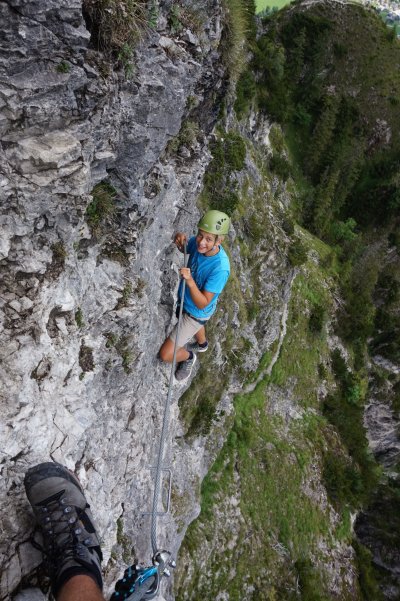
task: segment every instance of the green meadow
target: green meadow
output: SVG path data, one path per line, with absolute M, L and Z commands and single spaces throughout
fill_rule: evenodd
M 290 3 L 290 0 L 256 0 L 256 9 L 257 13 L 258 13 L 267 8 L 271 8 L 276 7 L 279 9 L 286 5 Z

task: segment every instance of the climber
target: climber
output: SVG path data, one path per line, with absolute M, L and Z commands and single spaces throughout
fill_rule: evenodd
M 180 251 L 184 252 L 184 244 L 187 243 L 187 251 L 189 255 L 188 266 L 180 268 L 180 274 L 186 282 L 186 286 L 183 301 L 183 314 L 177 342 L 176 360 L 178 364 L 175 374 L 175 378 L 180 381 L 184 381 L 189 377 L 196 359 L 196 352 L 207 352 L 208 344 L 204 326 L 215 311 L 218 298 L 228 279 L 230 271 L 229 259 L 221 244 L 225 235 L 229 232 L 230 219 L 225 213 L 215 210 L 208 210 L 198 224 L 198 233 L 187 241 L 187 236 L 183 233 L 179 232 L 174 235 L 174 242 Z M 177 324 L 160 349 L 159 356 L 164 361 L 172 363 L 177 329 Z M 177 316 L 179 311 L 179 306 L 182 301 L 181 294 L 183 281 L 181 281 L 178 291 L 178 303 Z M 192 337 L 195 337 L 195 342 L 188 344 Z
M 102 554 L 91 511 L 79 482 L 75 475 L 61 464 L 54 462 L 45 462 L 30 468 L 25 475 L 24 483 L 27 496 L 36 518 L 37 528 L 41 535 L 42 545 L 33 539 L 32 544 L 43 552 L 45 569 L 50 579 L 52 592 L 57 601 L 103 601 L 101 566 Z M 117 582 L 111 601 L 135 601 L 152 599 L 156 596 L 158 588 L 156 585 L 164 573 L 163 554 L 167 552 L 160 552 L 160 562 L 153 562 L 153 566 L 144 569 L 134 565 L 126 569 L 123 578 Z

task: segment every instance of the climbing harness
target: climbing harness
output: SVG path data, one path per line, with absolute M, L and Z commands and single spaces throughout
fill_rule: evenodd
M 157 517 L 164 515 L 169 512 L 172 480 L 172 474 L 170 469 L 162 467 L 165 441 L 167 437 L 170 405 L 176 363 L 177 343 L 182 318 L 183 302 L 180 303 L 178 316 L 177 331 L 175 339 L 171 371 L 167 396 L 164 408 L 164 414 L 156 465 L 154 491 L 151 515 L 151 542 L 153 554 L 152 560 L 153 566 L 142 568 L 138 566 L 131 566 L 125 570 L 123 578 L 116 583 L 115 591 L 109 601 L 148 601 L 158 595 L 161 580 L 163 576 L 170 576 L 169 568 L 176 568 L 175 562 L 171 557 L 171 552 L 160 550 L 157 544 Z M 161 488 L 161 472 L 167 472 L 169 476 L 169 486 L 166 512 L 158 512 L 158 505 Z M 182 300 L 185 294 L 186 280 L 183 279 L 181 296 Z M 187 263 L 187 252 L 186 243 L 184 243 L 184 267 Z

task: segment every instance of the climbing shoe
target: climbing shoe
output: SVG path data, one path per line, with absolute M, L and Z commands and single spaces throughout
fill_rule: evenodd
M 37 531 L 41 534 L 42 542 L 38 543 L 35 536 L 31 541 L 34 546 L 42 551 L 44 555 L 44 564 L 51 581 L 53 595 L 56 597 L 64 584 L 72 577 L 78 575 L 90 576 L 102 590 L 101 562 L 102 555 L 91 512 L 79 482 L 72 472 L 60 464 L 53 462 L 39 464 L 29 469 L 25 476 L 24 483 L 27 496 L 34 512 L 37 523 Z
M 191 373 L 193 367 L 197 359 L 196 354 L 192 352 L 192 356 L 193 357 L 179 363 L 177 368 L 175 372 L 175 379 L 182 382 L 188 379 Z
M 186 347 L 188 351 L 191 351 L 195 353 L 199 353 L 206 352 L 208 349 L 208 341 L 204 341 L 206 342 L 204 344 L 200 344 L 196 341 L 193 343 L 189 343 Z

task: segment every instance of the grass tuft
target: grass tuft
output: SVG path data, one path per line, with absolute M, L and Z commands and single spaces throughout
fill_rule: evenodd
M 86 210 L 86 217 L 89 227 L 94 235 L 100 235 L 105 221 L 113 216 L 116 210 L 115 201 L 117 194 L 116 190 L 108 182 L 101 182 L 93 188 L 92 193 L 93 200 L 88 206 Z

